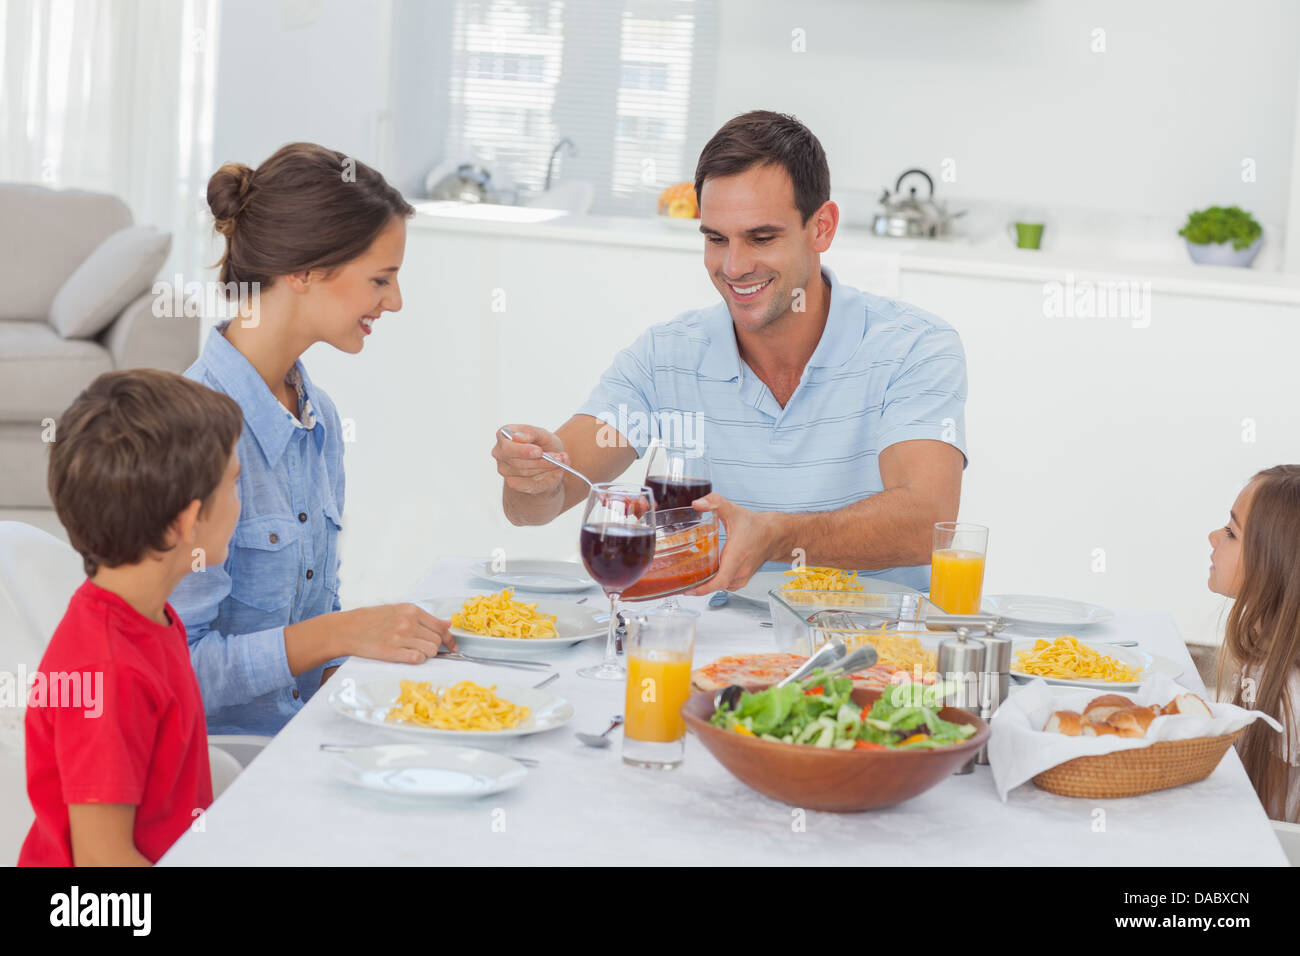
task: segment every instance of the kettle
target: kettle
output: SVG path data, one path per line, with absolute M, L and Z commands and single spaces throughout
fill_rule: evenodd
M 482 167 L 467 163 L 462 163 L 453 171 L 442 177 L 430 190 L 430 198 L 434 200 L 447 200 L 474 203 L 489 203 L 497 201 L 496 191 L 489 171 Z
M 872 229 L 874 235 L 903 238 L 935 238 L 948 234 L 952 220 L 965 213 L 949 214 L 945 206 L 934 200 L 934 181 L 923 169 L 910 169 L 901 174 L 896 182 L 893 199 L 888 189 L 884 190 L 880 200 L 883 210 L 874 217 Z M 904 180 L 918 176 L 923 178 L 929 187 L 925 199 L 917 198 L 917 186 L 911 184 L 907 196 L 902 194 Z

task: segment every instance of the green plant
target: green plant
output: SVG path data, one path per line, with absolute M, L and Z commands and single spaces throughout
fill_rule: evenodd
M 1178 233 L 1193 244 L 1219 243 L 1231 241 L 1235 250 L 1247 249 L 1261 234 L 1262 228 L 1252 215 L 1235 206 L 1225 207 L 1214 206 L 1190 213 L 1186 224 Z

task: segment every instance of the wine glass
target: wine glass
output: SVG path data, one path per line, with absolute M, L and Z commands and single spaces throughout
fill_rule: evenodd
M 648 451 L 645 484 L 655 495 L 655 507 L 661 511 L 690 507 L 693 501 L 710 493 L 712 488 L 707 447 L 702 441 L 685 444 L 672 444 L 655 441 Z
M 604 658 L 599 665 L 579 669 L 577 673 L 582 677 L 610 680 L 624 680 L 627 671 L 617 657 L 617 602 L 620 593 L 642 576 L 653 560 L 656 541 L 653 492 L 648 487 L 609 483 L 596 483 L 590 489 L 585 507 L 580 535 L 580 551 L 585 568 L 594 580 L 600 584 L 610 599 L 610 619 Z
M 649 448 L 645 484 L 654 494 L 657 509 L 661 512 L 677 509 L 689 509 L 693 501 L 712 492 L 712 483 L 706 444 L 701 441 L 685 443 L 668 443 L 656 440 Z M 666 610 L 678 609 L 679 605 L 675 596 L 668 596 L 660 607 Z

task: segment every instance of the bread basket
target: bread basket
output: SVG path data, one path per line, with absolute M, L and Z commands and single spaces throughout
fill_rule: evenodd
M 1151 746 L 1071 759 L 1034 776 L 1032 782 L 1041 789 L 1064 796 L 1097 799 L 1130 797 L 1199 781 L 1209 776 L 1245 728 L 1227 735 L 1155 742 Z

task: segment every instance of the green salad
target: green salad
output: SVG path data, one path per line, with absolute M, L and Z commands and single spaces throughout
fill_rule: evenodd
M 713 714 L 711 723 L 725 730 L 772 741 L 828 748 L 892 750 L 927 749 L 958 743 L 975 734 L 974 725 L 956 724 L 938 718 L 947 687 L 908 682 L 890 686 L 874 704 L 864 709 L 851 701 L 852 684 L 850 679 L 830 676 L 820 669 L 804 680 L 754 693 L 743 692 L 733 709 L 724 705 Z

